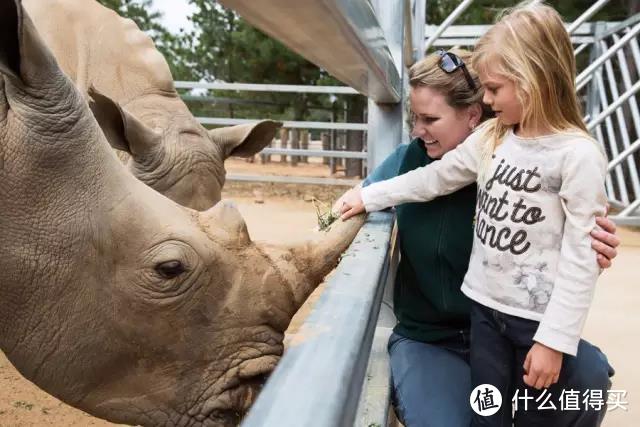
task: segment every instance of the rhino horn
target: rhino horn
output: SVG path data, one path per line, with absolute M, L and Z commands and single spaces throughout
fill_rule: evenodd
M 321 232 L 317 238 L 287 248 L 287 252 L 290 253 L 297 271 L 302 274 L 302 280 L 291 281 L 289 285 L 294 299 L 293 304 L 298 309 L 319 284 L 323 281 L 324 277 L 336 267 L 342 255 L 347 249 L 365 221 L 365 215 L 361 214 L 344 221 L 338 219 L 327 232 Z
M 223 240 L 235 242 L 241 245 L 245 245 L 251 242 L 246 223 L 242 217 L 234 202 L 226 200 L 222 200 L 214 206 L 206 211 L 200 213 L 200 223 L 206 230 L 210 236 L 216 236 Z

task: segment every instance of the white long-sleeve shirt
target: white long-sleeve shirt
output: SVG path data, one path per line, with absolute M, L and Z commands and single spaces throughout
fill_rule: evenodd
M 504 313 L 541 322 L 533 340 L 564 353 L 575 355 L 599 273 L 595 252 L 591 247 L 590 231 L 595 227 L 595 217 L 604 214 L 606 199 L 604 184 L 606 172 L 606 160 L 594 141 L 577 133 L 565 133 L 535 138 L 520 138 L 510 131 L 495 151 L 485 182 L 478 185 L 474 241 L 469 268 L 462 285 L 462 292 L 473 300 Z M 389 180 L 373 184 L 362 189 L 362 199 L 368 212 L 404 203 L 426 201 L 454 192 L 477 179 L 484 132 L 479 130 L 440 160 Z

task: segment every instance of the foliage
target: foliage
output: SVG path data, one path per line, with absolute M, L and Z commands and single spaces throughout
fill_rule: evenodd
M 478 0 L 471 5 L 459 18 L 455 23 L 460 25 L 487 24 L 492 24 L 503 9 L 514 6 L 519 1 L 509 0 Z M 554 7 L 563 17 L 566 23 L 576 19 L 593 4 L 594 0 L 576 0 L 572 1 L 548 0 L 544 2 Z M 612 21 L 623 20 L 629 16 L 634 0 L 611 0 L 608 5 L 600 10 L 591 20 L 607 20 Z M 427 23 L 439 24 L 460 4 L 460 0 L 441 0 L 437 2 L 428 2 L 427 11 Z
M 195 73 L 197 78 L 208 81 L 218 80 L 228 82 L 257 82 L 271 84 L 316 85 L 321 84 L 337 85 L 341 84 L 316 66 L 250 25 L 232 11 L 224 8 L 217 1 L 205 0 L 189 0 L 196 10 L 191 18 L 195 29 L 190 35 L 191 54 L 190 61 L 197 64 Z M 324 119 L 328 119 L 331 103 L 326 95 L 278 93 L 231 93 L 225 92 L 214 93 L 214 96 L 246 100 L 250 99 L 255 103 L 227 103 L 227 112 L 231 117 L 239 113 L 244 117 L 270 117 L 278 119 L 304 120 L 313 114 L 311 110 L 324 111 Z

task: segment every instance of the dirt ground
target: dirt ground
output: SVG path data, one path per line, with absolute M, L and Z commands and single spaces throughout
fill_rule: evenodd
M 616 371 L 612 389 L 626 391 L 627 411 L 616 409 L 609 412 L 603 426 L 634 427 L 638 425 L 640 417 L 640 370 L 634 365 L 640 351 L 640 344 L 636 341 L 640 335 L 640 269 L 640 232 L 623 229 L 619 233 L 623 242 L 614 266 L 603 274 L 598 284 L 594 303 L 585 329 L 585 338 L 597 345 L 605 352 Z M 317 186 L 239 183 L 229 182 L 222 197 L 234 200 L 246 221 L 252 240 L 275 242 L 290 242 L 302 239 L 314 232 L 317 223 L 314 205 L 309 200 L 314 197 L 328 204 L 346 189 Z M 20 376 L 0 351 L 0 427 L 55 426 L 109 426 L 114 425 L 92 417 L 60 402 Z M 251 164 L 237 159 L 227 163 L 228 172 L 254 174 L 257 169 L 279 175 L 328 176 L 327 168 L 319 164 L 302 165 L 297 168 L 279 164 L 272 164 L 266 168 L 258 163 Z M 288 333 L 295 333 L 322 291 L 322 285 L 309 299 L 292 322 Z

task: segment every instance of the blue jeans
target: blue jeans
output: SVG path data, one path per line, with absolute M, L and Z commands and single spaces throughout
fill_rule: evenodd
M 470 350 L 470 338 L 469 331 L 462 331 L 457 337 L 433 343 L 415 341 L 395 333 L 391 335 L 388 345 L 393 385 L 393 404 L 399 419 L 407 427 L 423 426 L 428 427 L 470 427 L 472 415 L 469 399 L 472 390 L 469 360 Z M 609 388 L 610 367 L 604 354 L 596 347 L 583 341 L 576 361 L 579 366 L 575 371 L 577 375 L 572 379 L 574 389 L 594 389 L 600 387 Z M 579 420 L 575 425 L 580 427 L 589 425 Z M 603 409 L 601 414 L 602 418 L 607 410 Z
M 599 426 L 606 412 L 607 391 L 610 386 L 609 377 L 614 374 L 604 355 L 595 347 L 583 340 L 579 343 L 577 357 L 564 354 L 559 380 L 545 390 L 537 390 L 526 385 L 523 380 L 524 370 L 523 365 L 527 354 L 534 343 L 533 338 L 538 327 L 539 322 L 505 314 L 477 303 L 473 302 L 471 310 L 471 388 L 484 384 L 492 384 L 502 393 L 503 403 L 496 415 L 484 416 L 473 413 L 472 426 L 485 426 L 510 427 L 512 423 L 518 426 Z M 583 393 L 600 389 L 602 400 L 605 404 L 597 410 L 592 407 L 584 410 Z M 581 410 L 561 410 L 561 398 L 563 391 L 579 391 L 577 407 Z M 528 409 L 524 410 L 524 399 L 518 399 L 518 408 L 513 419 L 510 402 L 517 388 L 519 396 L 532 396 L 528 403 Z M 545 405 L 551 409 L 550 403 L 557 409 L 537 410 L 550 394 L 550 400 Z M 564 402 L 571 404 L 566 396 Z

